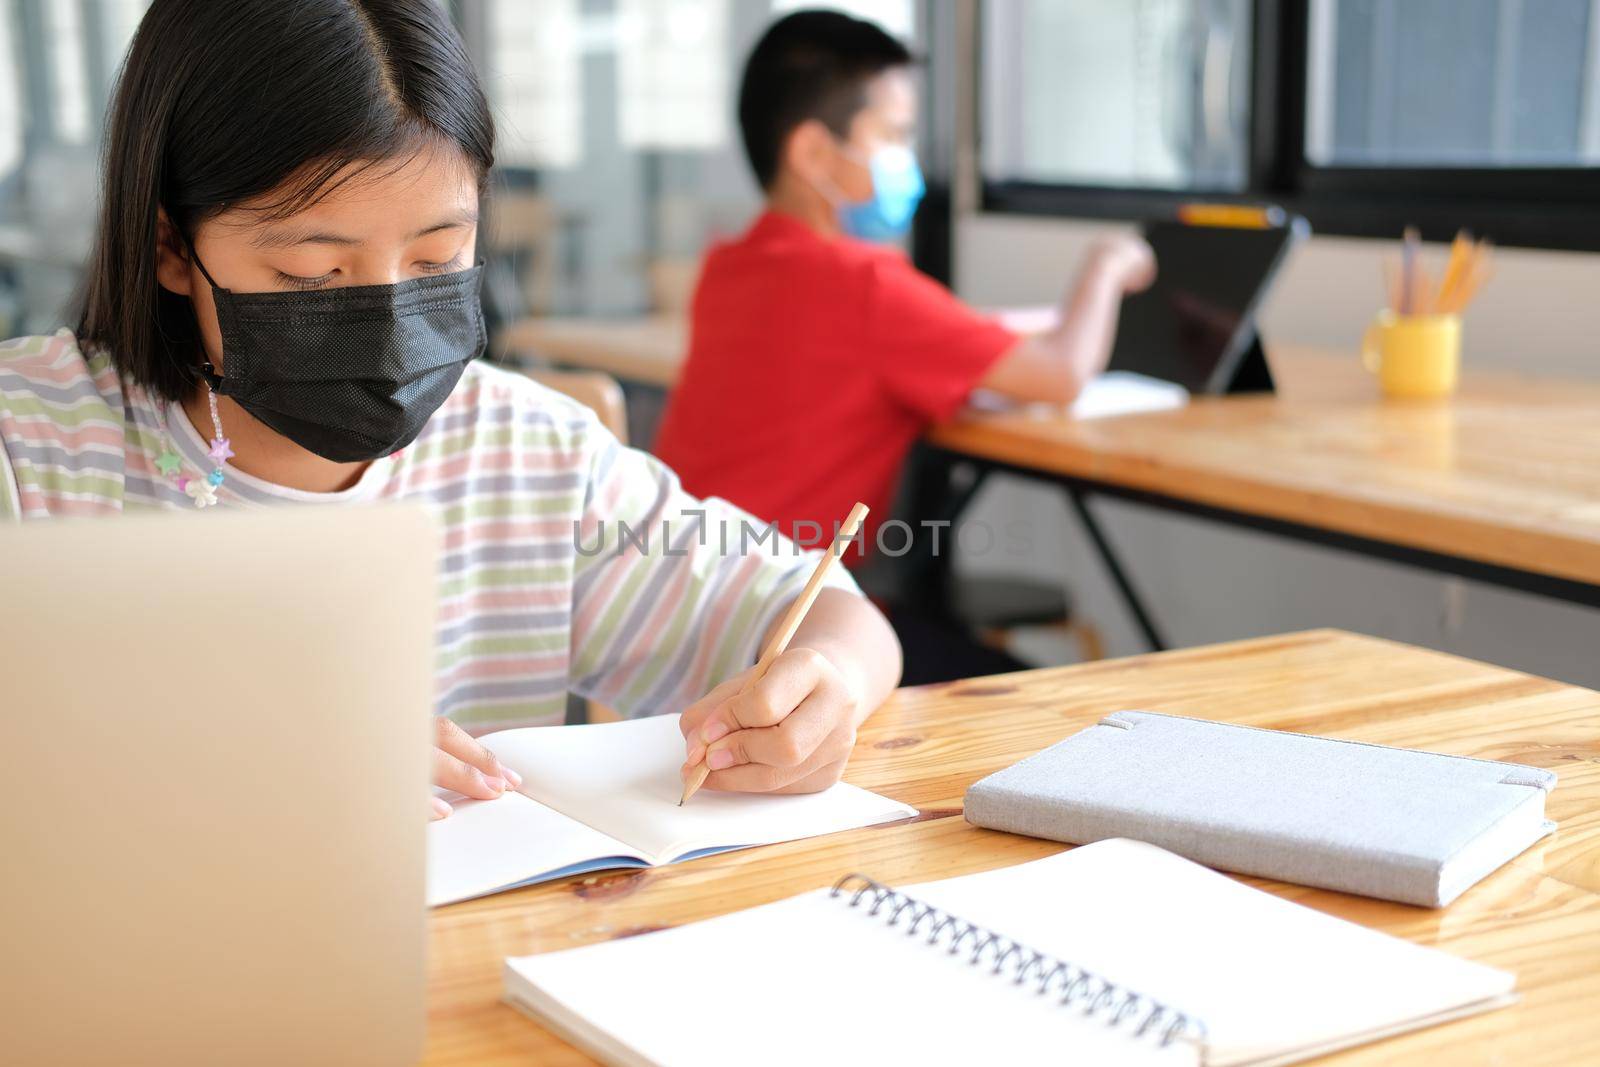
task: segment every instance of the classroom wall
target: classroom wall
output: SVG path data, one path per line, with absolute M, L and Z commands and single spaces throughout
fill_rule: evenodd
M 1318 626 L 1333 626 L 1431 647 L 1584 685 L 1600 687 L 1600 612 L 1395 565 L 1165 514 L 1113 500 L 1093 505 L 1171 644 L 1184 646 Z M 1600 379 L 1600 255 L 1505 249 L 1498 251 L 1496 277 L 1467 317 L 1463 347 L 1468 365 L 1514 368 L 1534 375 Z M 1076 597 L 1081 614 L 1101 627 L 1112 656 L 1145 650 L 1078 525 L 1057 491 L 1009 479 L 995 479 L 968 514 L 996 525 L 1023 520 L 1032 534 L 1026 551 L 957 559 L 961 571 L 1059 575 Z M 1084 249 L 1106 224 L 974 214 L 958 220 L 955 289 L 980 307 L 1056 301 Z M 1382 241 L 1316 237 L 1292 260 L 1263 313 L 1263 332 L 1270 339 L 1352 350 L 1380 298 L 1380 259 L 1394 247 Z M 1018 641 L 1018 651 L 1041 663 L 1073 659 L 1076 650 L 1049 635 L 1033 634 Z

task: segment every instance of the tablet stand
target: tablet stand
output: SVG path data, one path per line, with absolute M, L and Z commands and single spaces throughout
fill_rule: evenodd
M 1275 392 L 1274 381 L 1260 339 L 1259 331 L 1252 330 L 1251 338 L 1241 356 L 1236 360 L 1233 372 L 1221 391 L 1226 394 L 1268 392 Z

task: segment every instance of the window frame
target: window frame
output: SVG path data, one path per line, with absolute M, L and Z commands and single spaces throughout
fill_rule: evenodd
M 989 179 L 978 162 L 979 210 L 991 213 L 1139 220 L 1171 217 L 1178 206 L 1195 201 L 1256 204 L 1269 201 L 1306 217 L 1318 235 L 1395 238 L 1407 225 L 1416 225 L 1426 240 L 1449 240 L 1462 226 L 1508 246 L 1600 251 L 1600 167 L 1542 168 L 1394 168 L 1320 166 L 1305 156 L 1305 126 L 1311 0 L 1253 0 L 1246 187 L 1241 193 L 1223 193 Z M 971 79 L 972 92 L 982 94 L 982 71 Z M 979 17 L 974 32 L 981 34 L 984 20 Z

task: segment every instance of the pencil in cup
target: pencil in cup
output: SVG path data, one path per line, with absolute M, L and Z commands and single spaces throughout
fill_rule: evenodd
M 816 566 L 801 593 L 791 605 L 757 661 L 755 668 L 741 689 L 740 694 L 746 692 L 763 678 L 773 663 L 786 649 L 820 591 L 831 568 L 842 555 L 859 530 L 870 508 L 858 501 L 852 509 L 827 550 Z M 703 761 L 690 772 L 679 803 L 680 807 L 701 788 L 710 772 L 708 765 Z
M 1471 243 L 1462 250 L 1462 255 L 1449 288 L 1441 291 L 1437 310 L 1441 313 L 1458 314 L 1465 310 L 1492 273 L 1491 266 L 1492 242 L 1487 239 Z
M 1447 263 L 1437 285 L 1422 262 L 1420 237 L 1415 227 L 1407 227 L 1402 242 L 1399 261 L 1387 258 L 1383 261 L 1383 286 L 1389 308 L 1399 317 L 1459 314 L 1464 310 L 1490 275 L 1491 241 L 1475 240 L 1464 230 L 1459 232 L 1452 243 Z

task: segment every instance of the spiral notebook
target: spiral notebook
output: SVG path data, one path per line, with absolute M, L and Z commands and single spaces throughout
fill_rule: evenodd
M 831 888 L 670 930 L 506 961 L 506 995 L 511 1003 L 608 1064 L 1027 1063 L 1235 1067 L 1285 1064 L 1502 1006 L 1513 999 L 1514 975 L 1366 929 L 1254 889 L 1151 845 L 1116 838 L 1013 867 L 898 889 L 852 874 Z

